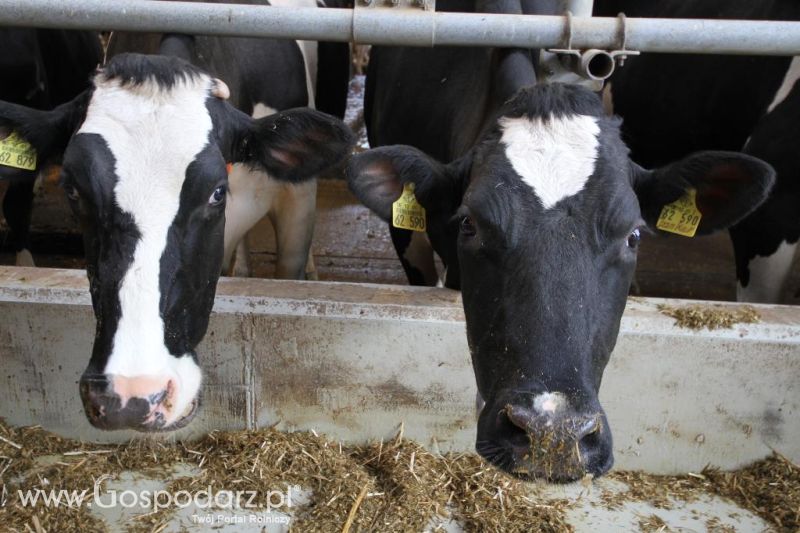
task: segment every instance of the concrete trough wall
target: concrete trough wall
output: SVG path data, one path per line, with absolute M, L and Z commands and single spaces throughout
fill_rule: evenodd
M 198 351 L 206 377 L 202 412 L 188 428 L 159 438 L 200 434 L 215 429 L 253 428 L 276 424 L 285 429 L 314 429 L 346 442 L 388 439 L 404 424 L 405 435 L 438 450 L 472 450 L 474 441 L 474 388 L 459 293 L 443 289 L 222 278 L 209 330 Z M 664 300 L 631 298 L 622 322 L 620 339 L 605 374 L 601 397 L 614 432 L 617 467 L 659 473 L 695 472 L 710 463 L 729 470 L 763 457 L 775 449 L 796 462 L 800 461 L 800 307 L 758 306 L 763 323 L 739 325 L 730 330 L 696 332 L 677 327 L 655 307 Z M 134 433 L 95 431 L 84 418 L 76 382 L 88 362 L 95 328 L 84 271 L 0 267 L 0 415 L 13 425 L 39 425 L 63 435 L 87 440 L 120 441 L 134 437 Z

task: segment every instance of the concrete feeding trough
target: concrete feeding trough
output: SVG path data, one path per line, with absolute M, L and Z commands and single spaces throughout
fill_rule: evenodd
M 405 436 L 436 452 L 474 450 L 475 390 L 459 293 L 444 289 L 340 283 L 324 283 L 222 278 L 207 335 L 197 351 L 206 376 L 201 413 L 190 426 L 165 438 L 198 436 L 218 429 L 256 429 L 274 425 L 287 430 L 314 430 L 346 444 L 391 439 L 403 423 Z M 660 306 L 686 306 L 688 302 L 630 297 L 622 322 L 619 340 L 605 374 L 601 395 L 614 434 L 616 469 L 662 474 L 698 472 L 708 465 L 733 470 L 777 452 L 797 464 L 800 460 L 800 308 L 785 306 L 754 306 L 762 321 L 715 330 L 682 328 L 660 310 Z M 2 416 L 13 426 L 39 425 L 62 436 L 97 442 L 124 442 L 136 435 L 130 432 L 102 432 L 90 426 L 83 412 L 77 382 L 89 359 L 95 325 L 84 271 L 0 267 L 0 343 Z M 578 529 L 593 530 L 591 524 L 624 524 L 595 512 L 572 512 Z M 745 515 L 749 527 L 763 526 L 751 513 Z M 647 511 L 630 507 L 628 514 Z M 712 304 L 726 309 L 737 304 Z
M 285 429 L 315 429 L 343 442 L 363 442 L 392 436 L 403 421 L 407 437 L 439 450 L 473 450 L 475 390 L 459 293 L 443 289 L 337 283 L 319 283 L 222 278 L 208 332 L 197 353 L 206 375 L 202 413 L 182 434 L 189 436 L 215 429 L 258 428 L 278 424 Z M 623 320 L 618 344 L 606 371 L 600 396 L 614 433 L 617 468 L 667 474 L 698 470 L 709 464 L 732 470 L 776 451 L 800 463 L 800 308 L 784 306 L 757 306 L 762 322 L 709 331 L 680 328 L 657 308 L 668 300 L 630 298 Z M 100 441 L 125 441 L 134 433 L 98 431 L 89 425 L 82 410 L 77 382 L 88 361 L 95 327 L 84 271 L 2 267 L 0 271 L 0 360 L 3 368 L 0 404 L 9 423 L 16 425 L 38 424 L 63 436 Z

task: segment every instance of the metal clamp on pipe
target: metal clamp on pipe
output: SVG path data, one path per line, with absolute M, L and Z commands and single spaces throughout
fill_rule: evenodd
M 622 12 L 618 16 L 619 26 L 618 49 L 609 51 L 597 49 L 579 50 L 572 48 L 573 21 L 571 12 L 565 13 L 565 35 L 566 47 L 558 49 L 551 49 L 547 51 L 562 56 L 562 62 L 566 68 L 586 79 L 601 82 L 611 77 L 618 63 L 621 67 L 628 55 L 639 55 L 639 51 L 627 50 L 627 18 Z

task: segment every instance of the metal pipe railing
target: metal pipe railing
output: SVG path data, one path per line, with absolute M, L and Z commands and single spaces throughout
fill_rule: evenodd
M 382 9 L 318 9 L 142 0 L 0 0 L 0 25 L 73 29 L 173 32 L 197 34 L 359 42 L 377 44 L 421 46 L 487 46 L 540 48 L 617 49 L 624 35 L 627 49 L 654 52 L 776 55 L 800 55 L 800 22 L 684 19 L 632 19 L 575 17 L 549 16 L 461 13 Z

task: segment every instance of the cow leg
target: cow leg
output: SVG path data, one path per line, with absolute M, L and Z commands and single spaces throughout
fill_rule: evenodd
M 3 200 L 3 212 L 9 227 L 16 254 L 16 266 L 35 266 L 30 250 L 30 227 L 34 193 L 35 180 L 26 180 L 24 181 L 12 181 L 10 184 Z
M 319 281 L 319 276 L 317 272 L 313 255 L 313 252 L 309 249 L 308 259 L 306 264 L 305 271 L 305 279 L 312 281 Z
M 226 212 L 223 265 L 223 272 L 229 275 L 244 276 L 250 276 L 248 247 L 245 238 L 247 232 L 267 214 L 279 189 L 280 185 L 269 177 L 266 173 L 258 171 L 251 171 L 243 165 L 235 164 L 230 174 L 228 182 L 229 192 L 226 201 Z
M 307 267 L 311 267 L 311 279 L 316 275 L 310 250 L 315 222 L 317 181 L 312 180 L 301 184 L 291 185 L 283 185 L 269 213 L 275 231 L 277 247 L 277 256 L 275 277 L 281 279 L 306 279 Z
M 434 252 L 426 233 L 396 228 L 390 225 L 390 234 L 396 251 L 411 285 L 430 286 L 436 286 L 439 280 L 434 261 Z
M 250 251 L 249 244 L 247 240 L 247 235 L 244 235 L 236 246 L 232 265 L 229 265 L 226 273 L 230 276 L 237 277 L 250 277 L 252 271 L 250 263 Z

